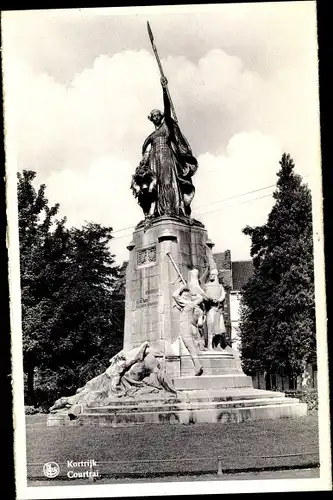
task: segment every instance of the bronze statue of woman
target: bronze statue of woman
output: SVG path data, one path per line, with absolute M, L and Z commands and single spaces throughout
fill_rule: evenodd
M 144 142 L 142 149 L 142 158 L 140 165 L 148 168 L 156 175 L 156 200 L 154 216 L 171 215 L 190 217 L 191 212 L 190 204 L 194 196 L 195 189 L 191 178 L 198 168 L 198 164 L 196 159 L 193 155 L 189 144 L 187 140 L 181 132 L 178 125 L 171 115 L 171 105 L 167 90 L 167 79 L 162 76 L 161 81 L 163 91 L 164 113 L 156 109 L 152 110 L 147 118 L 154 124 L 155 130 L 147 138 Z

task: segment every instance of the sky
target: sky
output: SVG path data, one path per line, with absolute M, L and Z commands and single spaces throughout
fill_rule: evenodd
M 131 177 L 141 158 L 142 143 L 154 127 L 146 118 L 152 108 L 162 108 L 162 94 L 158 69 L 146 29 L 146 20 L 150 22 L 181 128 L 199 162 L 199 168 L 193 179 L 197 194 L 192 203 L 193 217 L 203 221 L 217 252 L 230 249 L 232 261 L 250 259 L 250 239 L 242 233 L 243 227 L 264 224 L 273 204 L 272 194 L 282 153 L 288 151 L 294 160 L 296 170 L 310 187 L 320 174 L 320 151 L 316 11 L 315 1 L 263 3 L 108 9 L 81 9 L 3 12 L 2 17 L 5 129 L 14 139 L 18 165 L 7 167 L 37 171 L 36 186 L 45 182 L 50 204 L 60 203 L 60 216 L 66 216 L 70 226 L 80 226 L 89 220 L 113 227 L 114 233 L 111 249 L 119 264 L 128 259 L 127 245 L 134 227 L 142 218 L 142 212 L 130 190 Z

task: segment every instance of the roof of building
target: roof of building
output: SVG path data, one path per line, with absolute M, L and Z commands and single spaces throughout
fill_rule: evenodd
M 222 269 L 226 270 L 227 269 L 231 269 L 231 254 L 230 250 L 226 250 L 225 252 L 214 253 L 213 256 L 216 263 L 218 269 Z
M 232 262 L 232 287 L 233 291 L 241 291 L 243 287 L 247 282 L 253 273 L 253 265 L 252 260 L 247 260 L 245 261 L 238 261 Z

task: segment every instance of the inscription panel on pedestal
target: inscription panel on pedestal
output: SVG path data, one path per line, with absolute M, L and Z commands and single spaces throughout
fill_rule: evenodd
M 148 247 L 137 252 L 137 268 L 138 278 L 132 282 L 132 290 L 131 294 L 132 302 L 132 337 L 134 341 L 155 340 L 159 340 L 160 334 L 159 330 L 158 311 L 159 301 L 161 292 L 159 275 L 156 266 L 156 247 Z
M 157 306 L 158 304 L 158 300 L 151 300 L 148 298 L 141 298 L 137 300 L 136 301 L 136 305 L 135 303 L 136 308 L 140 308 L 152 306 Z

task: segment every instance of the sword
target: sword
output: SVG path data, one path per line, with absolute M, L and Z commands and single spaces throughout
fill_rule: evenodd
M 160 73 L 162 78 L 166 78 L 165 77 L 161 63 L 154 41 L 154 37 L 148 21 L 147 22 L 147 28 L 152 47 L 156 58 Z M 167 85 L 166 87 L 166 91 L 168 98 L 170 102 L 170 107 L 176 123 L 178 123 L 178 120 L 176 114 L 170 94 Z
M 187 285 L 187 283 L 180 272 L 180 271 L 172 256 L 170 252 L 165 253 L 167 254 L 170 259 L 170 260 L 178 275 L 180 279 L 184 285 Z

